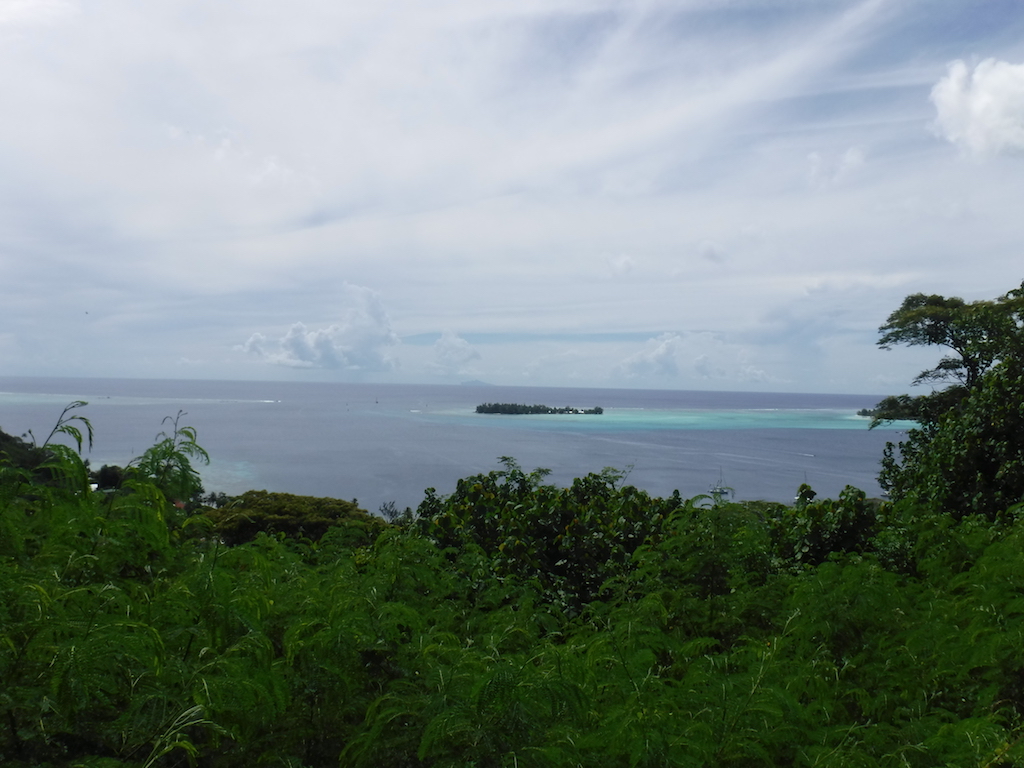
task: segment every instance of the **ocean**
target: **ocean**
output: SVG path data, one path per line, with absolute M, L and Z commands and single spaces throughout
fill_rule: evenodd
M 906 423 L 870 430 L 857 410 L 873 406 L 882 396 L 489 386 L 45 378 L 0 378 L 0 429 L 19 436 L 30 429 L 42 442 L 68 402 L 82 399 L 89 404 L 75 412 L 89 418 L 95 430 L 94 448 L 85 455 L 96 469 L 104 464 L 124 465 L 148 448 L 181 410 L 181 424 L 196 428 L 199 443 L 211 454 L 211 465 L 200 468 L 205 490 L 237 494 L 251 488 L 354 500 L 372 512 L 387 502 L 416 508 L 428 487 L 451 494 L 459 478 L 500 468 L 500 456 L 512 457 L 525 469 L 550 468 L 549 482 L 565 486 L 575 477 L 610 467 L 629 473 L 626 482 L 661 497 L 677 489 L 685 498 L 703 494 L 719 483 L 733 489 L 735 499 L 791 502 L 800 484 L 807 482 L 823 497 L 835 497 L 848 484 L 880 496 L 876 478 L 885 442 L 899 440 Z M 602 415 L 476 415 L 474 407 L 487 401 L 605 409 Z

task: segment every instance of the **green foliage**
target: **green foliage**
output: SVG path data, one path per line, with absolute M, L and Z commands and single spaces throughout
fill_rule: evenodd
M 656 499 L 625 484 L 625 474 L 608 469 L 559 488 L 505 458 L 501 470 L 464 479 L 450 498 L 428 493 L 415 520 L 388 526 L 346 502 L 253 492 L 224 507 L 180 520 L 158 472 L 136 473 L 118 490 L 91 492 L 82 459 L 70 448 L 47 453 L 48 474 L 6 463 L 0 471 L 0 764 L 21 768 L 38 765 L 148 768 L 286 766 L 468 766 L 773 768 L 777 766 L 986 767 L 1024 765 L 1024 524 L 1018 507 L 958 519 L 909 500 L 878 505 L 853 488 L 829 501 L 802 487 L 796 505 L 728 501 L 722 496 Z M 1015 395 L 995 389 L 986 408 Z
M 259 533 L 280 534 L 297 539 L 317 541 L 330 529 L 337 527 L 343 531 L 346 545 L 352 547 L 371 545 L 384 526 L 383 521 L 370 515 L 352 502 L 328 498 L 320 498 L 262 491 L 247 491 L 223 507 L 208 509 L 202 514 L 212 522 L 215 533 L 226 544 L 232 546 L 252 541 Z
M 512 403 L 484 403 L 476 407 L 476 413 L 485 414 L 574 414 L 597 415 L 603 414 L 603 409 L 599 407 L 583 409 L 570 406 L 560 407 L 553 407 L 537 404 L 531 405 Z
M 169 500 L 184 504 L 203 492 L 201 478 L 191 462 L 196 461 L 202 464 L 209 464 L 209 455 L 196 441 L 196 432 L 194 428 L 181 425 L 180 420 L 185 413 L 181 411 L 174 417 L 166 416 L 163 423 L 171 422 L 172 433 L 160 432 L 156 443 L 128 465 L 128 475 L 153 484 L 162 491 Z
M 917 422 L 923 430 L 934 426 L 941 416 L 957 406 L 967 394 L 967 388 L 961 385 L 953 385 L 944 389 L 913 397 L 907 394 L 886 397 L 869 412 L 872 418 L 868 428 L 874 428 L 884 423 L 900 420 Z
M 30 429 L 26 434 L 30 441 L 0 432 L 0 472 L 8 468 L 28 471 L 36 478 L 45 482 L 70 482 L 81 487 L 86 466 L 79 458 L 83 442 L 87 438 L 88 448 L 92 448 L 94 436 L 92 425 L 87 418 L 72 412 L 87 405 L 85 401 L 74 401 L 65 407 L 54 426 L 41 446 L 36 445 L 35 437 Z M 66 437 L 75 444 L 77 452 L 64 443 L 54 441 Z
M 966 515 L 982 514 L 993 520 L 1005 509 L 1024 500 L 1024 375 L 1017 365 L 1001 364 L 985 375 L 981 383 L 954 409 L 943 414 L 934 427 L 912 431 L 898 449 L 887 447 L 879 480 L 893 498 L 906 499 L 941 510 L 958 518 Z
M 601 594 L 604 583 L 629 568 L 632 553 L 660 528 L 663 518 L 679 505 L 678 499 L 658 500 L 633 487 L 619 485 L 624 475 L 610 469 L 575 479 L 570 487 L 562 489 L 540 483 L 547 470 L 525 473 L 511 458 L 502 457 L 505 469 L 460 480 L 453 495 L 441 500 L 430 491 L 418 511 L 420 529 L 441 547 L 456 552 L 475 546 L 490 560 L 489 567 L 496 578 L 537 584 L 544 596 L 560 609 L 574 611 Z
M 988 371 L 1001 361 L 1021 358 L 1024 347 L 1024 284 L 993 301 L 964 302 L 961 298 L 919 294 L 910 295 L 879 329 L 881 336 L 877 344 L 888 351 L 896 345 L 944 347 L 955 354 L 941 358 L 935 367 L 925 370 L 914 379 L 913 384 L 952 382 L 946 389 L 913 398 L 907 395 L 886 398 L 874 408 L 872 426 L 896 419 L 916 420 L 926 427 L 935 424 L 939 417 L 953 408 L 977 386 Z
M 967 303 L 961 298 L 919 294 L 907 296 L 899 309 L 893 312 L 879 330 L 882 335 L 877 344 L 885 350 L 897 345 L 917 346 L 921 345 L 945 347 L 956 354 L 942 358 L 936 366 L 921 373 L 914 380 L 914 384 L 954 380 L 969 388 L 973 387 L 984 373 L 1007 354 L 1007 339 L 1018 330 L 1013 313 L 1017 307 L 1015 294 L 1009 294 L 994 302 L 988 301 Z
M 0 431 L 0 461 L 4 465 L 27 469 L 34 469 L 44 462 L 46 457 L 45 450 L 21 438 Z
M 84 401 L 74 401 L 64 408 L 54 427 L 43 444 L 44 448 L 51 445 L 55 437 L 63 435 L 71 438 L 74 442 L 79 453 L 81 452 L 83 440 L 82 427 L 85 428 L 89 449 L 93 446 L 94 435 L 92 426 L 88 419 L 78 414 L 73 414 L 71 412 L 88 404 Z
M 878 481 L 894 500 L 906 499 L 958 517 L 981 513 L 993 520 L 1003 509 L 1024 499 L 1024 438 L 1020 427 L 1024 421 L 1024 388 L 1021 377 L 1024 354 L 1024 284 L 994 301 L 966 303 L 960 299 L 916 294 L 909 297 L 881 328 L 880 345 L 888 349 L 894 344 L 945 346 L 957 355 L 943 358 L 936 367 L 919 375 L 914 383 L 953 380 L 957 384 L 915 399 L 905 395 L 886 399 L 877 407 L 872 425 L 895 418 L 912 418 L 920 423 L 899 445 L 887 444 Z
M 848 485 L 836 500 L 803 501 L 773 517 L 769 523 L 773 550 L 780 562 L 795 566 L 818 565 L 835 553 L 864 552 L 872 546 L 878 503 L 867 500 L 865 492 Z M 802 490 L 798 498 L 802 499 L 809 495 Z

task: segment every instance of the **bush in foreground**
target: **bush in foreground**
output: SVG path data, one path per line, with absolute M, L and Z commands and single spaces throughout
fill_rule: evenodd
M 56 451 L 50 460 L 55 480 L 46 482 L 11 464 L 0 467 L 0 761 L 9 766 L 90 766 L 108 768 L 300 766 L 709 766 L 1011 766 L 1024 762 L 1024 604 L 1024 527 L 1017 507 L 995 517 L 942 515 L 910 503 L 873 505 L 851 488 L 836 501 L 805 499 L 794 507 L 713 499 L 650 498 L 612 470 L 587 476 L 560 490 L 506 459 L 504 469 L 464 480 L 450 497 L 428 494 L 416 522 L 390 526 L 343 502 L 254 492 L 242 508 L 263 527 L 251 537 L 227 509 L 189 516 L 151 479 L 134 476 L 115 492 L 90 492 L 87 469 L 73 451 Z M 215 530 L 218 523 L 241 537 L 233 547 Z

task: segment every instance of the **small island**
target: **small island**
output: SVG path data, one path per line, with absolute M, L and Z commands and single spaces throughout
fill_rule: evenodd
M 487 414 L 575 414 L 598 415 L 603 414 L 603 408 L 599 407 L 584 409 L 569 407 L 557 408 L 544 405 L 531 405 L 508 403 L 486 403 L 477 406 L 476 413 Z

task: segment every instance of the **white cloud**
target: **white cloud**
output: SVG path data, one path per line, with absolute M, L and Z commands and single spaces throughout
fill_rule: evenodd
M 262 333 L 254 333 L 239 349 L 274 364 L 302 368 L 324 368 L 374 372 L 389 371 L 397 367 L 397 361 L 388 355 L 388 350 L 399 342 L 378 295 L 369 288 L 345 284 L 346 304 L 343 322 L 311 330 L 302 322 L 295 322 L 279 340 L 269 343 Z
M 205 377 L 345 378 L 347 370 L 377 371 L 381 380 L 414 382 L 448 371 L 499 383 L 733 387 L 767 372 L 774 387 L 866 389 L 898 360 L 874 349 L 875 330 L 906 294 L 921 290 L 983 299 L 1001 294 L 1019 271 L 1019 201 L 1024 195 L 1024 176 L 1005 163 L 949 163 L 949 149 L 920 128 L 939 113 L 938 131 L 968 152 L 1017 149 L 1019 87 L 1024 16 L 994 2 L 982 24 L 964 24 L 966 4 L 876 0 L 644 0 L 560 0 L 337 3 L 221 4 L 200 0 L 0 0 L 0 158 L 0 324 L 9 374 L 111 375 L 176 376 L 178 358 L 200 361 L 186 370 Z M 390 314 L 373 314 L 371 301 L 325 293 L 344 281 L 373 286 L 387 297 Z M 952 51 L 983 51 L 989 63 L 958 65 L 928 99 Z M 438 344 L 396 346 L 395 335 L 434 339 L 446 327 L 460 330 Z M 252 360 L 278 365 L 245 365 L 224 350 L 244 339 Z M 851 273 L 864 276 L 863 290 L 840 290 Z M 496 334 L 523 335 L 521 343 L 483 341 Z M 818 284 L 837 287 L 822 296 L 807 291 Z M 657 336 L 665 329 L 680 329 L 678 341 Z
M 430 364 L 430 369 L 435 373 L 442 375 L 465 375 L 477 373 L 470 365 L 481 357 L 480 352 L 467 341 L 447 329 L 433 346 L 434 358 Z
M 232 132 L 222 129 L 215 138 L 174 125 L 170 125 L 164 130 L 174 149 L 181 148 L 194 152 L 202 162 L 203 157 L 211 165 L 223 171 L 227 177 L 243 182 L 253 187 L 279 186 L 287 188 L 301 183 L 301 190 L 310 191 L 315 190 L 315 182 L 310 178 L 302 177 L 275 155 L 259 157 L 243 145 Z
M 718 264 L 725 260 L 726 254 L 725 248 L 719 243 L 709 240 L 702 240 L 698 245 L 698 252 L 703 260 Z
M 620 255 L 608 257 L 608 264 L 610 268 L 612 277 L 622 277 L 630 273 L 635 268 L 636 264 L 635 259 L 631 256 L 627 254 L 620 254 Z
M 726 375 L 726 370 L 717 364 L 706 354 L 702 354 L 693 360 L 693 369 L 698 376 L 703 379 L 707 379 L 724 378 Z
M 586 354 L 578 347 L 560 348 L 537 356 L 535 347 L 527 352 L 528 359 L 522 367 L 520 377 L 536 385 L 585 382 L 589 386 L 602 379 L 604 371 L 598 371 L 601 365 L 594 366 L 594 359 Z M 541 349 L 552 348 L 548 345 L 542 345 Z
M 958 59 L 949 65 L 947 76 L 941 79 L 932 89 L 931 99 L 937 109 L 936 130 L 942 137 L 974 155 L 992 155 L 1008 150 L 1024 150 L 1024 64 L 1016 65 L 990 58 L 977 64 L 972 71 L 964 61 Z
M 746 383 L 765 383 L 771 380 L 771 377 L 763 370 L 754 366 L 744 366 L 739 373 L 739 380 Z
M 29 24 L 54 22 L 74 15 L 77 11 L 77 4 L 63 0 L 0 0 L 0 25 L 7 24 Z
M 681 344 L 681 337 L 675 333 L 667 332 L 646 342 L 643 349 L 629 356 L 615 367 L 614 373 L 629 378 L 633 378 L 653 376 L 660 377 L 675 377 L 679 372 L 677 353 Z
M 810 183 L 813 187 L 822 188 L 836 184 L 842 181 L 864 165 L 866 158 L 866 154 L 864 148 L 857 146 L 850 147 L 840 155 L 832 157 L 824 156 L 816 150 L 808 155 L 809 172 L 808 174 Z

